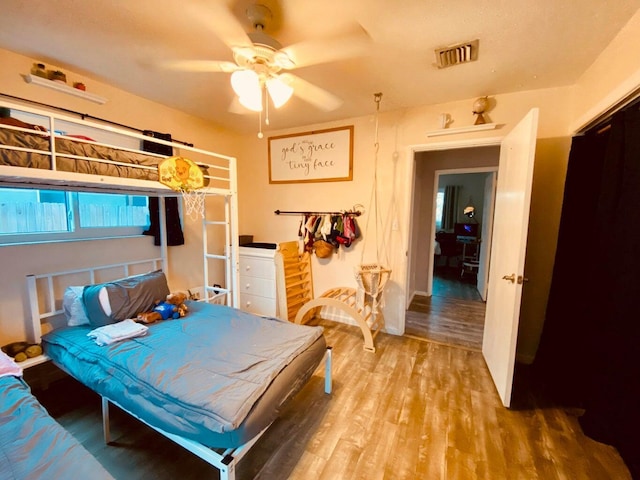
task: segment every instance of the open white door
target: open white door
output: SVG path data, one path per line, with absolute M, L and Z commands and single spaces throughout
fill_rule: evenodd
M 482 352 L 500 397 L 505 407 L 510 407 L 513 380 L 522 290 L 524 281 L 524 269 L 535 149 L 538 120 L 538 109 L 534 107 L 503 140 L 501 146 L 495 204 L 488 289 Z

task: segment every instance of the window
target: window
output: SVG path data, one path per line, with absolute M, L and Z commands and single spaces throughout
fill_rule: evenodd
M 436 220 L 435 218 L 436 232 L 442 229 L 443 208 L 444 202 L 444 196 L 445 192 L 444 188 L 440 188 L 436 195 Z
M 144 226 L 148 224 L 148 208 L 147 197 L 112 194 L 101 194 L 81 192 L 77 193 L 80 224 L 80 228 L 101 227 Z
M 21 189 L 0 188 L 0 234 L 59 232 L 66 232 L 70 231 L 69 217 L 68 213 L 70 210 L 66 193 L 62 191 L 31 190 Z
M 8 244 L 124 236 L 141 234 L 141 228 L 149 225 L 148 199 L 146 196 L 79 192 L 71 192 L 59 190 L 41 190 L 14 188 L 0 188 L 0 243 Z

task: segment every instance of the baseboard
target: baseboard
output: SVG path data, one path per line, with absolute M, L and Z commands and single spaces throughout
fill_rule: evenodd
M 405 307 L 405 310 L 408 309 L 416 295 L 416 294 L 415 290 L 408 295 L 408 296 Z

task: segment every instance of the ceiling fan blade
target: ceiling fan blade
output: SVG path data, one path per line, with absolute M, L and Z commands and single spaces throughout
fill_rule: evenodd
M 285 53 L 293 62 L 296 68 L 325 63 L 366 55 L 370 51 L 371 43 L 371 39 L 368 34 L 362 27 L 358 26 L 358 29 L 349 33 L 333 37 L 300 42 L 283 48 L 281 52 Z
M 218 72 L 229 73 L 233 72 L 239 68 L 235 63 L 226 61 L 202 60 L 174 60 L 172 61 L 161 61 L 157 63 L 157 66 L 165 69 L 194 72 Z
M 189 10 L 193 18 L 210 28 L 217 37 L 230 48 L 252 47 L 253 44 L 242 25 L 236 18 L 224 2 L 216 1 L 203 3 L 191 2 L 183 2 L 184 7 Z
M 335 110 L 341 106 L 343 102 L 341 99 L 329 92 L 297 76 L 290 73 L 283 73 L 278 77 L 284 82 L 294 88 L 294 95 L 322 110 L 327 111 Z

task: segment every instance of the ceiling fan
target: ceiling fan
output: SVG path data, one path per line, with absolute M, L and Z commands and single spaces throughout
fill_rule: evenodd
M 241 104 L 250 110 L 261 112 L 270 99 L 275 108 L 282 106 L 294 95 L 322 110 L 328 111 L 335 110 L 342 104 L 342 99 L 288 71 L 298 68 L 358 56 L 366 52 L 370 38 L 363 29 L 347 34 L 318 41 L 306 41 L 284 47 L 274 38 L 265 32 L 272 18 L 272 11 L 264 4 L 252 4 L 247 7 L 246 14 L 254 29 L 248 33 L 227 7 L 219 2 L 210 2 L 205 6 L 190 1 L 186 6 L 191 9 L 194 17 L 204 21 L 223 42 L 232 50 L 234 62 L 213 60 L 186 60 L 164 61 L 160 64 L 165 68 L 190 71 L 231 73 L 231 85 Z

